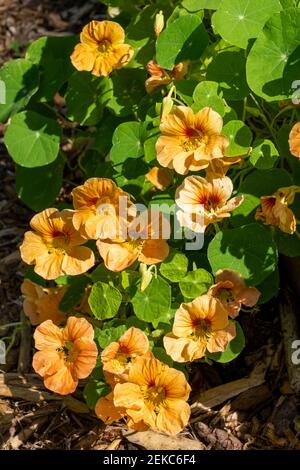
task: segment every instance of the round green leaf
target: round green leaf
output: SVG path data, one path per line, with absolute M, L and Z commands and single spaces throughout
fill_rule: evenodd
M 203 81 L 198 84 L 195 89 L 193 94 L 193 98 L 195 102 L 192 106 L 193 111 L 196 112 L 205 107 L 210 107 L 220 114 L 223 117 L 225 110 L 224 102 L 222 98 L 218 95 L 219 87 L 218 83 L 211 81 Z
M 25 59 L 17 59 L 6 63 L 0 70 L 0 84 L 2 81 L 4 89 L 3 97 L 0 101 L 0 121 L 5 122 L 11 116 L 15 114 L 20 110 L 25 107 L 30 99 L 38 89 L 39 77 L 38 67 Z
M 205 49 L 208 44 L 208 36 L 205 28 L 200 19 L 197 15 L 189 15 L 181 16 L 176 20 L 167 26 L 157 38 L 156 47 L 156 60 L 161 66 L 167 69 L 172 69 L 174 65 L 184 60 L 196 60 L 200 58 Z
M 223 92 L 223 95 L 226 100 L 241 100 L 249 94 L 249 90 L 246 79 L 246 58 L 241 52 L 233 51 L 225 51 L 215 56 L 207 69 L 206 79 L 214 81 L 218 81 L 220 87 Z
M 177 282 L 181 279 L 185 277 L 188 269 L 188 259 L 184 254 L 179 252 L 175 250 L 171 250 L 170 254 L 165 261 L 160 264 L 160 273 L 166 278 L 172 282 Z
M 213 284 L 213 279 L 211 274 L 204 269 L 201 268 L 196 270 L 189 272 L 184 278 L 180 280 L 179 285 L 182 295 L 187 298 L 192 299 L 204 294 L 208 291 L 209 287 Z
M 58 156 L 55 161 L 46 166 L 33 168 L 27 168 L 17 165 L 16 166 L 16 190 L 19 198 L 34 211 L 39 212 L 47 208 L 52 206 L 61 189 L 64 165 L 64 160 Z
M 105 382 L 102 365 L 98 365 L 98 360 L 97 365 L 88 379 L 87 383 L 84 388 L 83 395 L 89 408 L 94 409 L 98 400 L 102 397 L 107 395 L 111 391 L 111 387 Z
M 260 199 L 256 196 L 251 195 L 253 194 L 243 194 L 244 199 L 241 205 L 232 212 L 232 216 L 230 220 L 231 223 L 234 227 L 241 226 L 251 223 L 255 221 L 254 217 L 255 211 L 260 204 Z M 237 196 L 241 195 L 240 191 Z
M 91 292 L 88 301 L 90 307 L 93 313 L 96 318 L 102 320 L 114 317 L 117 314 L 122 301 L 122 296 L 120 292 L 116 288 L 104 283 L 99 281 L 92 286 Z
M 247 48 L 249 39 L 256 38 L 259 34 L 267 20 L 275 13 L 281 10 L 281 5 L 279 0 L 223 0 L 220 5 L 216 13 L 213 14 L 212 21 L 213 29 L 222 36 L 221 37 L 231 44 L 239 47 L 245 49 Z
M 75 72 L 70 78 L 65 96 L 68 109 L 68 118 L 77 122 L 82 125 L 93 125 L 98 123 L 101 119 L 103 115 L 103 109 L 112 97 L 113 93 L 111 80 L 106 77 L 95 77 L 89 72 Z
M 293 184 L 291 176 L 287 171 L 281 169 L 275 168 L 270 170 L 256 170 L 251 173 L 247 176 L 242 184 L 239 189 L 239 193 L 248 194 L 253 196 L 260 197 L 266 195 L 272 195 L 275 191 L 281 187 L 289 186 Z
M 69 78 L 74 71 L 74 68 L 70 60 L 70 56 L 77 41 L 76 36 L 55 37 L 42 37 L 33 42 L 29 47 L 26 54 L 26 59 L 40 67 L 41 73 L 39 89 L 37 96 L 39 99 L 49 101 L 53 96 Z
M 4 142 L 11 156 L 16 163 L 22 166 L 29 168 L 46 165 L 54 161 L 58 154 L 61 135 L 61 131 L 60 127 L 56 121 L 45 117 L 31 111 L 24 111 L 12 117 L 11 122 L 4 136 Z
M 223 128 L 222 133 L 228 137 L 230 143 L 225 152 L 225 155 L 231 157 L 235 156 L 239 156 L 248 153 L 249 149 L 252 139 L 252 135 L 251 131 L 248 126 L 241 121 L 237 120 L 232 120 L 227 123 Z
M 233 360 L 241 353 L 245 346 L 245 337 L 242 329 L 240 325 L 237 321 L 233 321 L 236 327 L 236 335 L 234 339 L 228 344 L 227 348 L 224 352 L 210 353 L 208 352 L 206 355 L 208 358 L 216 362 L 223 363 L 227 363 Z
M 279 271 L 277 267 L 274 272 L 269 275 L 261 284 L 257 286 L 257 288 L 261 293 L 260 298 L 259 296 L 258 304 L 263 304 L 267 302 L 278 294 L 279 289 L 280 285 L 280 280 Z
M 193 95 L 196 85 L 197 87 L 198 82 L 195 80 L 187 80 L 181 79 L 183 80 L 176 80 L 175 87 L 176 85 L 176 92 L 180 97 L 182 99 L 190 106 L 193 104 Z
M 155 328 L 159 321 L 169 323 L 168 315 L 171 304 L 171 289 L 168 283 L 158 276 L 157 278 L 153 278 L 151 282 L 143 292 L 139 288 L 131 300 L 135 315 L 141 320 L 148 322 L 152 322 Z
M 254 142 L 253 149 L 250 156 L 250 161 L 255 168 L 264 169 L 268 169 L 273 168 L 277 161 L 279 154 L 273 142 L 267 139 L 260 139 Z
M 280 229 L 276 229 L 275 235 L 275 239 L 278 249 L 279 253 L 289 257 L 293 257 L 300 256 L 300 240 L 296 233 L 293 235 L 282 232 Z
M 207 9 L 214 10 L 218 9 L 218 8 L 220 4 L 220 0 L 183 0 L 182 5 L 184 8 L 191 12 L 196 12 L 202 9 Z
M 113 95 L 107 106 L 116 116 L 126 116 L 131 115 L 138 111 L 140 102 L 145 95 L 145 82 L 147 75 L 145 70 L 133 69 L 128 68 L 126 69 L 118 70 L 114 72 L 111 77 L 111 80 L 113 84 Z
M 300 66 L 299 52 L 300 50 L 300 8 L 289 8 L 274 15 L 267 23 L 250 51 L 247 61 L 247 80 L 250 87 L 254 93 L 268 101 L 277 101 L 291 98 L 293 91 L 291 88 L 293 80 L 299 80 Z
M 113 163 L 118 164 L 124 162 L 129 158 L 137 158 L 142 156 L 144 152 L 143 145 L 146 138 L 146 132 L 142 124 L 134 121 L 132 122 L 126 122 L 119 125 L 115 131 L 113 135 L 112 141 L 113 145 L 110 154 L 111 159 Z
M 215 273 L 220 269 L 232 269 L 238 271 L 242 276 L 247 284 L 253 286 L 259 284 L 274 271 L 277 264 L 277 249 L 270 231 L 260 224 L 253 223 L 245 226 L 217 233 L 217 234 L 210 243 L 208 249 L 208 257 L 213 273 Z

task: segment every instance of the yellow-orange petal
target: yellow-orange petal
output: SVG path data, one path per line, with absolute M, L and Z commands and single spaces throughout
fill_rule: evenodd
M 78 384 L 78 380 L 72 375 L 72 371 L 70 367 L 63 365 L 55 374 L 45 377 L 44 380 L 45 387 L 54 392 L 62 395 L 66 395 L 72 393 L 76 390 Z
M 114 405 L 113 397 L 114 395 L 112 391 L 107 395 L 99 399 L 96 404 L 95 411 L 96 415 L 107 425 L 122 418 L 125 413 L 124 409 L 118 408 Z
M 65 255 L 59 251 L 52 251 L 54 252 L 47 253 L 42 256 L 39 256 L 36 260 L 36 264 L 34 270 L 35 272 L 45 279 L 49 280 L 53 280 L 62 275 L 66 274 L 62 267 Z
M 93 251 L 87 247 L 81 246 L 76 246 L 70 249 L 69 249 L 67 253 L 64 257 L 62 263 L 62 269 L 65 274 L 72 275 L 76 275 L 81 274 L 87 272 L 90 268 L 94 266 L 95 262 L 95 257 Z
M 126 243 L 116 243 L 109 241 L 104 241 L 98 240 L 96 244 L 99 251 L 100 255 L 103 259 L 105 265 L 109 270 L 117 272 L 121 271 L 125 269 L 134 263 L 137 259 L 139 255 L 139 251 L 129 244 L 125 242 Z
M 72 343 L 77 352 L 77 355 L 73 365 L 73 375 L 79 379 L 83 379 L 89 376 L 95 367 L 98 354 L 98 350 L 95 342 L 86 337 L 81 338 L 77 339 Z
M 150 265 L 159 263 L 165 260 L 169 253 L 169 246 L 165 240 L 155 240 L 147 239 L 144 244 L 141 253 L 138 258 L 140 262 Z
M 84 44 L 77 44 L 74 49 L 72 54 L 70 57 L 72 63 L 75 68 L 79 71 L 92 71 L 93 69 L 96 57 L 95 52 L 92 51 L 88 45 Z
M 55 325 L 51 320 L 47 320 L 38 326 L 35 331 L 33 336 L 35 341 L 35 348 L 39 350 L 56 350 L 62 347 L 64 339 L 63 338 L 63 330 Z
M 139 329 L 134 327 L 130 327 L 119 339 L 119 343 L 121 350 L 127 354 L 136 356 L 145 354 L 149 349 L 149 342 L 147 337 L 143 331 Z
M 53 350 L 54 351 L 48 350 L 42 350 L 44 351 L 39 351 L 34 354 L 33 359 L 32 365 L 35 372 L 39 374 L 40 376 L 45 377 L 55 374 L 64 364 L 62 359 L 57 351 Z
M 156 426 L 157 430 L 164 432 L 171 435 L 175 435 L 179 433 L 188 423 L 190 416 L 191 412 L 190 407 L 185 401 L 181 400 L 173 400 L 167 399 L 166 404 L 162 407 L 157 415 Z
M 290 151 L 292 155 L 298 158 L 300 158 L 300 122 L 297 122 L 293 127 L 289 135 L 289 145 Z
M 206 344 L 201 342 L 195 341 L 189 338 L 180 338 L 176 337 L 173 333 L 168 333 L 164 338 L 163 342 L 167 353 L 174 361 L 182 363 L 192 361 L 200 358 L 204 356 L 206 348 Z
M 146 175 L 146 179 L 152 183 L 154 187 L 160 190 L 164 190 L 168 188 L 170 185 L 172 180 L 172 176 L 173 176 L 171 171 L 165 168 L 153 167 Z
M 90 340 L 94 340 L 94 330 L 92 325 L 84 318 L 79 318 L 73 316 L 68 318 L 67 323 L 64 329 L 63 336 L 66 341 L 74 341 L 83 337 L 85 337 Z
M 236 328 L 234 323 L 230 321 L 227 326 L 226 328 L 214 331 L 212 335 L 207 342 L 207 350 L 212 353 L 217 352 L 223 352 L 226 350 L 229 343 L 236 335 Z
M 41 237 L 37 234 L 31 231 L 27 231 L 24 235 L 24 239 L 20 247 L 20 251 L 21 257 L 24 262 L 28 264 L 33 264 L 37 258 L 46 254 L 47 252 L 47 248 Z

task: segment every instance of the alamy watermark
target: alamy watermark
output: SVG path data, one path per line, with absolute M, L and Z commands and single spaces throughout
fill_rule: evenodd
M 291 362 L 295 365 L 299 365 L 300 363 L 300 340 L 294 340 L 292 343 L 291 348 L 294 350 L 291 357 Z
M 4 341 L 2 340 L 0 340 L 0 364 L 6 364 L 6 346 Z
M 299 105 L 300 103 L 300 80 L 296 80 L 294 81 L 293 81 L 291 86 L 294 91 L 292 95 L 292 99 L 291 100 L 294 105 Z
M 0 104 L 6 104 L 6 86 L 4 81 L 2 80 L 0 80 Z
M 150 209 L 143 204 L 138 203 L 133 206 L 128 206 L 128 198 L 120 195 L 117 207 L 110 203 L 100 204 L 97 207 L 97 214 L 107 216 L 102 219 L 108 221 L 101 226 L 98 235 L 101 239 L 103 235 L 101 229 L 102 227 L 107 235 L 107 225 L 109 225 L 109 235 L 104 238 L 130 240 L 156 240 L 160 239 L 167 240 L 171 239 L 171 231 L 173 231 L 173 239 L 176 240 L 186 239 L 185 250 L 198 250 L 202 248 L 204 243 L 204 206 L 201 204 L 184 204 L 184 207 L 179 208 L 177 204 L 169 205 L 165 203 L 151 205 Z

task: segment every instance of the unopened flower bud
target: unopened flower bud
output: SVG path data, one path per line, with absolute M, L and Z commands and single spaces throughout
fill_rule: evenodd
M 154 29 L 156 36 L 159 36 L 164 27 L 164 16 L 162 10 L 157 14 L 156 13 L 154 25 Z
M 171 111 L 173 107 L 173 101 L 171 97 L 169 96 L 165 96 L 167 97 L 163 98 L 162 104 L 161 115 L 161 119 L 163 120 Z

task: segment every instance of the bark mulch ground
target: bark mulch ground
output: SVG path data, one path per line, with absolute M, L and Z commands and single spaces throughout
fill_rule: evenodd
M 27 325 L 22 310 L 20 287 L 26 268 L 21 261 L 18 248 L 33 213 L 16 197 L 14 166 L 3 144 L 4 125 L 0 130 L 0 277 L 0 338 L 6 338 L 8 347 L 7 361 L 5 365 L 0 365 L 0 449 L 155 449 L 164 448 L 189 449 L 300 449 L 300 416 L 299 397 L 291 388 L 294 370 L 285 356 L 279 306 L 292 312 L 297 308 L 293 305 L 293 296 L 288 292 L 252 313 L 242 312 L 240 318 L 247 340 L 247 344 L 242 354 L 232 363 L 221 365 L 195 364 L 190 373 L 193 388 L 192 401 L 192 414 L 190 425 L 172 442 L 166 438 L 152 433 L 127 433 L 122 423 L 104 428 L 96 417 L 88 410 L 81 397 L 82 384 L 74 397 L 60 397 L 45 390 L 42 382 L 30 367 L 33 352 L 31 327 Z M 104 8 L 95 0 L 86 1 L 64 0 L 0 0 L 0 64 L 12 58 L 21 56 L 29 42 L 43 35 L 77 33 L 86 21 L 104 18 Z M 292 300 L 286 303 L 286 294 Z

